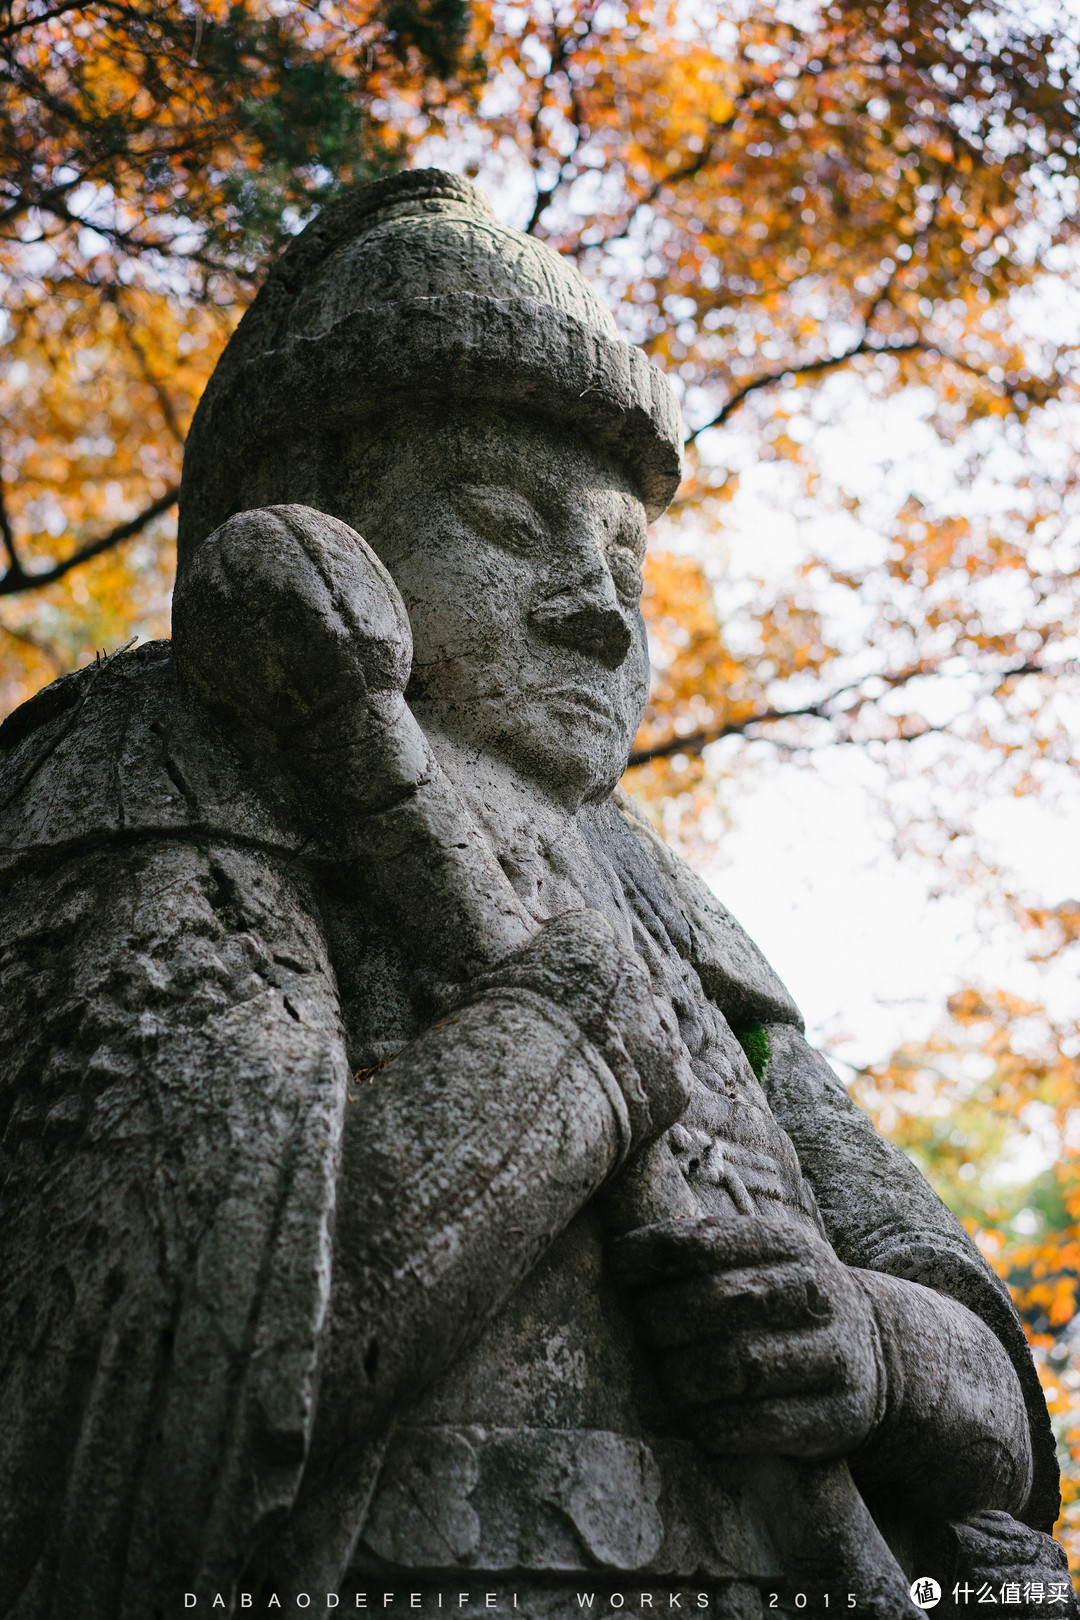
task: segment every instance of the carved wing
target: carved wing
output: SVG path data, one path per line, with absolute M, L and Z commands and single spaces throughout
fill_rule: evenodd
M 294 1494 L 311 1424 L 317 1347 L 329 1294 L 330 1224 L 347 1071 L 332 976 L 303 878 L 282 859 L 202 837 L 123 835 L 68 857 L 32 850 L 0 884 L 0 1129 L 0 1613 L 24 1620 L 144 1620 L 178 1611 L 184 1590 L 227 1590 L 243 1550 Z

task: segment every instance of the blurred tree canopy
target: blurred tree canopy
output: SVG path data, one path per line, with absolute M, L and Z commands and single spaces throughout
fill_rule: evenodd
M 469 171 L 514 198 L 515 222 L 575 259 L 683 393 L 689 474 L 648 566 L 646 604 L 655 684 L 628 781 L 677 831 L 720 792 L 716 757 L 730 773 L 754 746 L 797 760 L 825 748 L 856 747 L 890 765 L 910 756 L 945 785 L 941 815 L 895 813 L 899 838 L 968 873 L 984 858 L 948 795 L 962 778 L 1045 794 L 1074 758 L 1080 624 L 1075 277 L 1080 219 L 1080 28 L 1074 6 L 1003 0 L 655 0 L 10 0 L 0 10 L 0 254 L 4 316 L 0 384 L 0 713 L 101 647 L 167 631 L 176 491 L 186 427 L 211 368 L 271 257 L 338 186 L 422 159 Z M 939 1036 L 865 1071 L 857 1086 L 884 1129 L 916 1157 L 1015 1288 L 1075 1461 L 1071 1500 L 1080 1486 L 1080 1393 L 1065 1375 L 1077 1280 L 1077 1029 L 1027 1002 L 971 991 L 954 998 Z M 795 516 L 813 510 L 874 532 L 853 561 L 809 539 L 788 574 L 729 570 L 722 543 L 753 470 L 773 465 Z M 951 458 L 945 494 L 900 481 L 891 507 L 827 441 L 829 417 L 903 401 Z M 1080 905 L 1003 895 L 1045 960 L 1072 949 L 1080 936 Z M 1035 1137 L 1060 1169 L 1002 1181 L 997 1172 Z

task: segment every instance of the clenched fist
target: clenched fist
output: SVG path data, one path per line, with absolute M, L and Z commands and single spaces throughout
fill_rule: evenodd
M 883 1357 L 877 1321 L 857 1272 L 841 1263 L 825 1240 L 810 1228 L 774 1218 L 735 1216 L 665 1221 L 615 1239 L 610 1253 L 616 1276 L 633 1295 L 633 1312 L 643 1337 L 655 1348 L 662 1387 L 704 1449 L 719 1453 L 771 1453 L 809 1458 L 837 1457 L 853 1451 L 868 1437 L 884 1411 L 886 1393 Z

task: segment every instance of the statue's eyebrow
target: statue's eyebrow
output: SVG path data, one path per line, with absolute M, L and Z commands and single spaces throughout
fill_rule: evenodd
M 534 470 L 526 467 L 503 468 L 495 479 L 477 476 L 475 481 L 467 475 L 448 480 L 444 487 L 452 501 L 455 492 L 461 492 L 468 501 L 470 493 L 482 496 L 485 491 L 495 493 L 501 490 L 517 498 L 527 507 L 547 534 L 557 534 L 562 526 L 575 515 L 575 502 L 566 499 L 560 490 L 545 481 L 536 482 Z M 648 547 L 647 525 L 639 499 L 628 491 L 610 489 L 605 492 L 615 497 L 613 507 L 606 516 L 601 543 L 605 549 L 620 548 L 629 552 L 640 567 Z

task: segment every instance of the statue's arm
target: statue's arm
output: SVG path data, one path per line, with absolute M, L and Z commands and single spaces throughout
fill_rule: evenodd
M 868 1496 L 900 1499 L 923 1515 L 956 1519 L 986 1508 L 1022 1515 L 1030 1495 L 1033 1474 L 1031 1437 L 1020 1382 L 1003 1346 L 983 1321 L 964 1305 L 919 1284 L 870 1270 L 856 1273 L 872 1307 L 881 1347 L 883 1410 L 868 1440 L 850 1459 L 854 1479 Z
M 340 1284 L 335 1285 L 333 1336 L 336 1380 L 343 1372 L 355 1424 L 369 1433 L 404 1401 L 408 1403 L 492 1316 L 554 1238 L 633 1149 L 656 1136 L 684 1108 L 690 1078 L 673 1019 L 656 1005 L 643 970 L 621 951 L 606 920 L 587 910 L 553 920 L 532 943 L 471 988 L 469 1002 L 414 1041 L 355 1093 L 346 1111 L 336 1239 Z
M 335 1234 L 331 1311 L 321 1357 L 319 1408 L 302 1484 L 285 1532 L 262 1549 L 251 1576 L 271 1589 L 298 1578 L 336 1580 L 346 1563 L 377 1471 L 387 1427 L 477 1335 L 553 1240 L 634 1147 L 655 1137 L 684 1107 L 690 1078 L 673 1018 L 656 1005 L 641 967 L 622 953 L 606 920 L 587 910 L 553 920 L 528 946 L 471 986 L 469 998 L 351 1092 L 345 1115 Z
M 1057 1466 L 1045 1402 L 1018 1317 L 1003 1283 L 993 1274 L 969 1237 L 914 1165 L 878 1133 L 823 1059 L 791 1025 L 768 1026 L 768 1061 L 764 1081 L 771 1108 L 795 1144 L 803 1172 L 813 1188 L 832 1248 L 856 1274 L 880 1325 L 889 1396 L 874 1435 L 852 1462 L 861 1484 L 878 1490 L 888 1481 L 929 1511 L 956 1513 L 972 1507 L 1001 1508 L 1018 1514 L 1038 1529 L 1050 1530 L 1058 1512 Z
M 686 1095 L 677 1042 L 604 920 L 587 913 L 552 925 L 362 1088 L 349 1082 L 333 978 L 310 889 L 297 867 L 248 851 L 162 840 L 102 850 L 6 885 L 0 925 L 6 975 L 0 1017 L 0 1201 L 5 1241 L 0 1263 L 0 1486 L 0 1610 L 34 1588 L 45 1616 L 131 1614 L 153 1594 L 227 1587 L 260 1529 L 293 1503 L 304 1465 L 321 1434 L 360 1447 L 483 1323 L 624 1154 L 677 1116 Z

